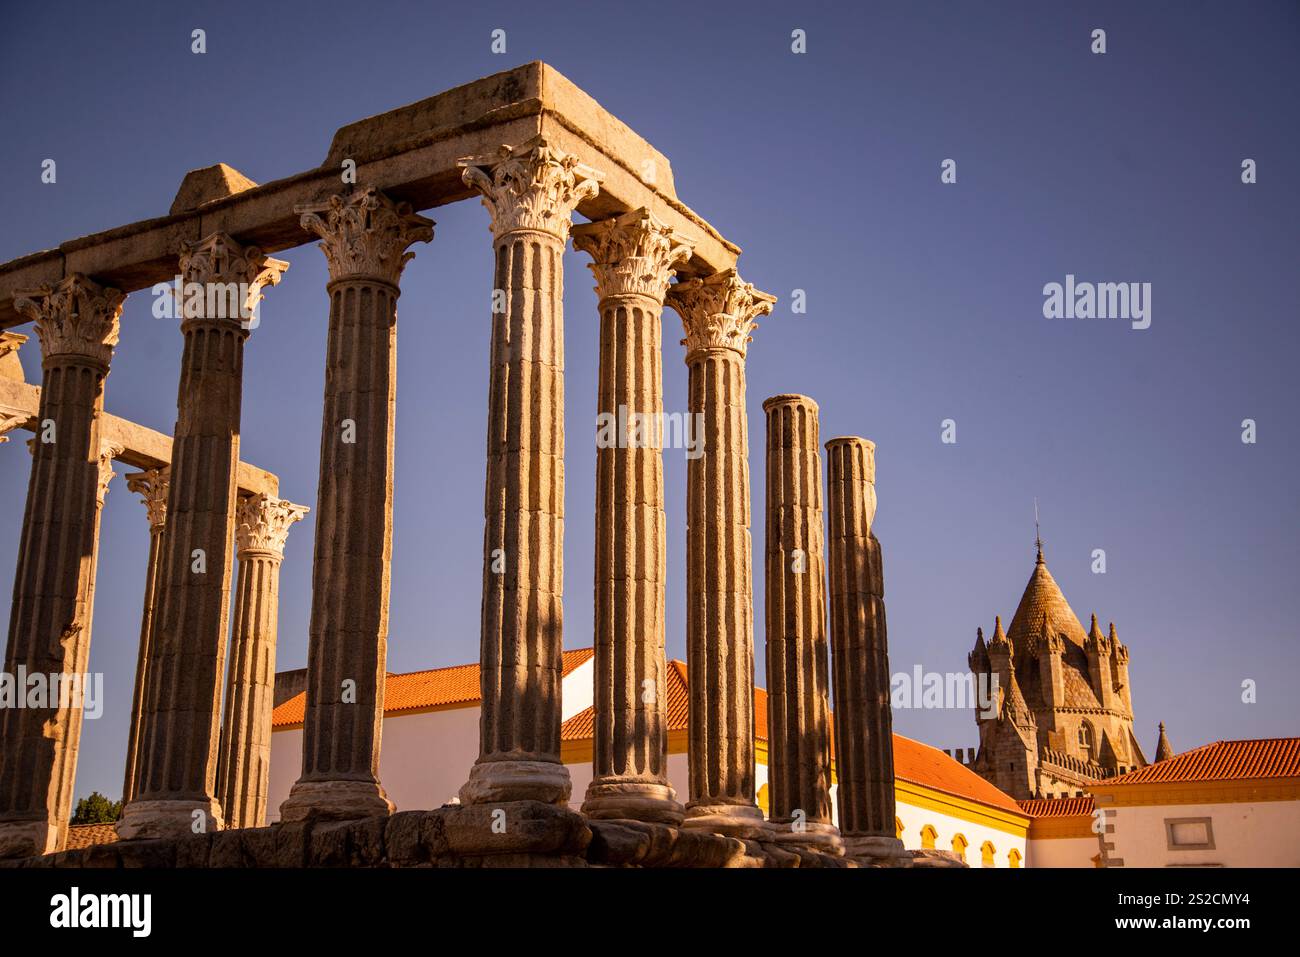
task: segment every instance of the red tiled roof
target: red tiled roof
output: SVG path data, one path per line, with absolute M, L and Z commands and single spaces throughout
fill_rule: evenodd
M 1292 737 L 1214 742 L 1120 776 L 1095 782 L 1095 786 L 1143 784 L 1167 782 L 1183 782 L 1300 777 L 1300 738 Z
M 384 711 L 386 715 L 448 705 L 471 704 L 480 700 L 480 666 L 476 663 L 404 674 L 388 674 L 386 678 Z M 275 708 L 272 721 L 273 727 L 284 727 L 303 724 L 306 693 L 302 692 Z M 563 652 L 562 674 L 566 676 L 593 656 L 595 650 L 587 648 Z
M 113 822 L 81 825 L 69 825 L 67 834 L 66 849 L 73 850 L 98 845 L 116 842 L 118 839 Z
M 895 733 L 894 738 L 895 778 L 1018 814 L 1024 813 L 1012 798 L 940 750 Z M 668 731 L 680 731 L 687 729 L 688 693 L 685 663 L 673 659 L 668 666 Z M 570 741 L 590 739 L 593 735 L 594 709 L 588 708 L 572 717 L 562 725 L 562 739 Z M 767 694 L 763 688 L 755 688 L 755 738 L 763 743 L 768 740 Z
M 1017 814 L 1024 813 L 1009 795 L 938 749 L 894 733 L 894 769 L 896 778 Z
M 1091 795 L 1082 797 L 1070 797 L 1023 800 L 1017 802 L 1021 810 L 1032 818 L 1058 817 L 1082 815 L 1091 815 L 1094 810 L 1094 801 Z

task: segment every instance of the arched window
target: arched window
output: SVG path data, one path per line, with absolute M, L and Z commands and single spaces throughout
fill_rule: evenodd
M 962 862 L 966 862 L 966 850 L 968 846 L 968 842 L 963 835 L 959 833 L 952 838 L 952 850 Z
M 922 849 L 935 849 L 937 837 L 937 830 L 932 826 L 927 824 L 921 830 L 921 845 Z
M 1009 851 L 1008 858 L 1008 866 L 1013 869 L 1021 867 L 1021 862 L 1022 858 L 1020 853 L 1017 848 L 1013 848 Z
M 904 827 L 903 823 L 899 817 L 896 817 L 895 821 L 896 827 L 896 837 L 901 840 L 903 835 Z
M 1091 756 L 1093 752 L 1094 740 L 1093 728 L 1089 722 L 1085 720 L 1080 724 L 1078 735 L 1078 741 L 1080 749 L 1086 754 Z
M 987 868 L 991 868 L 996 866 L 995 859 L 996 850 L 994 845 L 989 841 L 985 841 L 981 847 L 981 866 Z

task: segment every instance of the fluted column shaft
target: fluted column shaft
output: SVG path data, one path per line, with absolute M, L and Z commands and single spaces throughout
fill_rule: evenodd
M 874 444 L 858 437 L 841 437 L 826 442 L 828 464 L 830 620 L 836 717 L 834 724 L 839 822 L 848 855 L 863 858 L 904 860 L 907 856 L 896 836 L 892 724 L 881 548 L 870 528 L 876 512 Z
M 824 539 L 818 405 L 805 395 L 785 395 L 769 398 L 763 405 L 767 417 L 766 492 L 765 618 L 768 713 L 770 820 L 781 825 L 781 839 L 810 843 L 834 850 L 841 846 L 834 826 L 831 806 L 828 650 L 826 624 Z
M 687 641 L 689 696 L 689 798 L 685 825 L 740 836 L 759 836 L 766 828 L 756 804 L 753 693 L 753 618 L 745 358 L 754 317 L 770 310 L 774 299 L 740 281 L 734 270 L 674 285 L 668 299 L 683 319 L 689 382 L 688 412 L 702 425 L 703 454 L 688 460 L 687 518 Z
M 300 820 L 312 815 L 346 818 L 387 815 L 393 808 L 379 781 L 379 770 L 388 625 L 392 531 L 397 302 L 400 276 L 413 242 L 431 240 L 433 223 L 371 188 L 300 210 L 303 226 L 321 236 L 330 274 L 330 304 L 316 528 L 302 773 L 280 810 L 282 820 Z
M 220 807 L 214 797 L 228 622 L 242 398 L 243 350 L 252 323 L 223 300 L 206 296 L 185 299 L 181 328 L 184 338 L 166 515 L 167 527 L 162 539 L 140 727 L 137 785 L 116 830 L 122 839 L 180 836 L 221 827 Z M 217 233 L 185 246 L 180 258 L 180 273 L 188 288 L 208 290 L 215 284 L 246 283 L 253 290 L 233 305 L 250 308 L 263 285 L 276 282 L 287 264 L 264 257 L 256 247 L 242 247 L 225 234 Z
M 284 543 L 291 524 L 301 519 L 308 509 L 263 493 L 241 499 L 237 511 L 236 544 L 239 567 L 236 591 L 231 657 L 226 688 L 218 778 L 218 793 L 227 827 L 260 827 L 266 823 L 278 616 L 278 590 Z
M 562 258 L 573 208 L 597 190 L 595 173 L 538 138 L 517 148 L 504 147 L 492 156 L 461 160 L 465 182 L 480 193 L 491 215 L 495 254 L 487 449 L 481 651 L 480 754 L 459 794 L 463 804 L 530 799 L 562 805 L 569 797 L 571 781 L 560 759 L 562 648 L 564 437 Z
M 35 320 L 43 354 L 38 420 L 14 585 L 4 669 L 10 675 L 85 675 L 88 661 L 98 534 L 101 473 L 100 415 L 102 411 L 104 382 L 118 334 L 122 295 L 75 274 L 54 286 L 19 294 L 14 301 L 19 312 Z M 24 857 L 62 849 L 71 808 L 83 704 L 76 695 L 50 694 L 42 705 L 0 708 L 0 857 Z
M 664 612 L 666 565 L 666 523 L 663 492 L 661 314 L 672 265 L 689 257 L 691 246 L 673 237 L 672 231 L 643 208 L 613 219 L 574 227 L 574 247 L 592 254 L 599 298 L 600 340 L 598 383 L 595 515 L 594 726 L 593 778 L 582 805 L 587 816 L 679 823 L 684 813 L 667 778 L 668 741 Z
M 162 552 L 161 540 L 166 521 L 169 469 L 160 467 L 127 476 L 128 489 L 141 495 L 146 507 L 150 530 L 150 542 L 148 554 L 139 643 L 124 773 L 123 802 L 128 803 L 134 798 L 138 784 L 140 732 L 148 670 L 151 662 L 150 637 L 157 589 L 158 567 Z

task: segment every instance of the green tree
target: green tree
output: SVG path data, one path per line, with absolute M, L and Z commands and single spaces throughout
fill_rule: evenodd
M 122 802 L 112 802 L 97 791 L 93 791 L 89 796 L 79 800 L 70 822 L 74 825 L 104 823 L 113 823 L 119 819 L 122 808 Z

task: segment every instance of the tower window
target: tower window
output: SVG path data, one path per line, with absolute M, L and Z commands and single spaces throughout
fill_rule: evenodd
M 1092 753 L 1094 737 L 1091 725 L 1085 721 L 1080 726 L 1078 734 L 1078 740 L 1080 748 L 1090 754 Z

